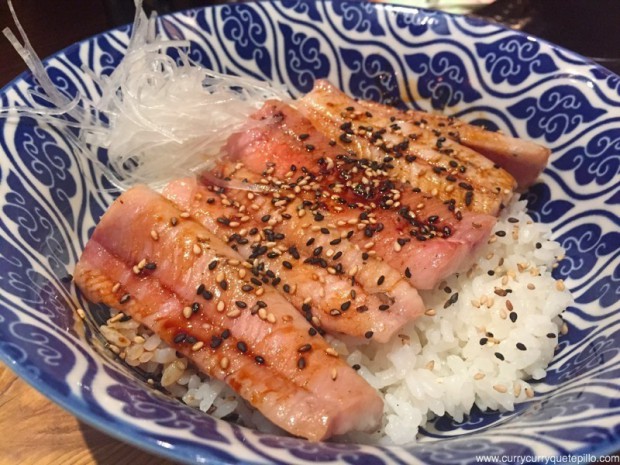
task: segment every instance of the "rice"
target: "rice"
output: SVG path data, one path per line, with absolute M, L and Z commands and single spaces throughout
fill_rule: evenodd
M 434 417 L 448 415 L 461 422 L 475 405 L 482 410 L 512 411 L 516 403 L 534 397 L 533 382 L 542 379 L 553 356 L 563 324 L 560 314 L 573 302 L 565 284 L 552 278 L 552 270 L 564 253 L 559 243 L 550 239 L 551 233 L 549 226 L 533 222 L 526 212 L 526 202 L 515 200 L 503 211 L 488 242 L 479 253 L 479 258 L 468 271 L 452 276 L 434 290 L 421 293 L 428 309 L 425 315 L 403 328 L 390 342 L 383 344 L 369 342 L 357 346 L 347 341 L 330 338 L 330 342 L 347 362 L 378 391 L 384 400 L 383 425 L 373 433 L 351 433 L 340 440 L 384 444 L 403 444 L 415 441 L 419 429 Z M 185 358 L 180 356 L 151 332 L 127 317 L 114 316 L 100 329 L 110 346 L 128 365 L 138 367 L 171 394 L 186 403 L 216 417 L 232 420 L 263 431 L 280 432 L 225 384 L 197 372 Z

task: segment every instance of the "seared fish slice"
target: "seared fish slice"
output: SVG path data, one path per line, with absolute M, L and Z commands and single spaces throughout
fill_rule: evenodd
M 144 187 L 135 187 L 119 197 L 104 215 L 89 241 L 75 270 L 75 282 L 89 300 L 116 308 L 152 329 L 167 343 L 188 358 L 205 374 L 224 381 L 274 423 L 292 434 L 317 441 L 355 429 L 374 428 L 381 419 L 382 401 L 373 389 L 337 356 L 327 343 L 277 291 L 270 287 L 259 287 L 264 290 L 259 294 L 248 278 L 240 278 L 244 259 L 208 230 L 189 218 L 162 196 Z
M 437 131 L 429 130 L 406 113 L 391 107 L 356 101 L 340 91 L 326 81 L 318 81 L 311 92 L 295 103 L 298 110 L 312 122 L 318 130 L 327 135 L 342 148 L 361 157 L 389 165 L 390 175 L 444 201 L 454 202 L 460 209 L 496 215 L 510 199 L 516 186 L 514 178 L 506 171 L 482 155 L 456 142 Z
M 369 293 L 358 283 L 347 275 L 331 272 L 326 268 L 308 262 L 304 243 L 298 244 L 276 224 L 269 224 L 272 218 L 277 218 L 280 212 L 269 203 L 264 203 L 266 208 L 271 208 L 270 214 L 255 210 L 250 206 L 259 204 L 254 193 L 249 200 L 246 192 L 229 196 L 222 193 L 219 188 L 202 184 L 195 177 L 173 181 L 165 187 L 163 194 L 194 219 L 230 245 L 247 261 L 251 284 L 258 287 L 272 285 L 314 325 L 320 333 L 324 330 L 333 334 L 344 334 L 363 340 L 370 335 L 379 342 L 385 342 L 409 319 L 376 310 L 386 301 L 376 293 Z M 424 306 L 415 294 L 409 302 L 410 313 L 415 316 L 422 313 Z M 302 221 L 296 215 L 288 220 L 293 223 Z M 367 312 L 358 312 L 359 308 L 374 309 Z
M 428 114 L 424 112 L 409 110 L 405 119 L 410 122 L 425 127 L 480 153 L 510 173 L 518 183 L 520 190 L 526 189 L 536 181 L 548 162 L 551 153 L 549 149 L 534 142 L 508 136 L 502 133 L 490 131 L 478 126 L 472 125 L 458 119 L 440 115 Z M 367 102 L 362 102 L 365 106 Z
M 496 218 L 486 214 L 459 211 L 452 203 L 445 203 L 391 178 L 389 169 L 382 163 L 373 162 L 347 154 L 315 129 L 310 122 L 290 106 L 280 102 L 268 102 L 253 117 L 262 124 L 252 124 L 229 142 L 228 149 L 231 155 L 244 166 L 231 164 L 220 168 L 228 176 L 238 181 L 244 180 L 254 183 L 270 183 L 282 199 L 291 199 L 296 206 L 291 213 L 291 221 L 304 224 L 298 217 L 300 211 L 307 211 L 308 227 L 335 231 L 343 241 L 356 246 L 368 260 L 379 257 L 405 276 L 417 289 L 429 289 L 434 287 L 444 278 L 467 267 L 476 256 L 476 251 L 488 238 Z M 382 274 L 377 270 L 373 279 L 381 281 Z M 372 262 L 367 262 L 364 267 L 373 267 Z

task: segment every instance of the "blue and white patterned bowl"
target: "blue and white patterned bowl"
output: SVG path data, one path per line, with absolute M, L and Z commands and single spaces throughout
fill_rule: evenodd
M 328 443 L 314 444 L 298 439 L 261 434 L 214 419 L 155 392 L 102 349 L 92 320 L 85 327 L 73 311 L 82 304 L 67 280 L 97 219 L 111 201 L 104 178 L 93 166 L 80 164 L 64 132 L 22 116 L 17 122 L 0 121 L 0 358 L 33 386 L 83 420 L 116 437 L 176 460 L 228 463 L 310 463 L 338 461 L 355 464 L 410 463 L 452 464 L 473 462 L 476 455 L 555 456 L 610 453 L 620 448 L 620 320 L 619 311 L 620 253 L 620 78 L 579 56 L 533 38 L 485 22 L 402 7 L 342 1 L 318 2 L 283 0 L 279 3 L 235 4 L 195 10 L 160 18 L 163 35 L 192 40 L 191 57 L 204 65 L 225 72 L 249 75 L 282 83 L 298 94 L 309 91 L 315 78 L 327 78 L 347 92 L 362 98 L 405 101 L 415 108 L 439 110 L 551 146 L 553 158 L 540 183 L 527 194 L 535 219 L 550 224 L 568 254 L 555 273 L 572 289 L 577 303 L 565 313 L 571 332 L 560 339 L 559 350 L 545 380 L 537 385 L 537 396 L 508 414 L 474 412 L 464 425 L 440 418 L 427 428 L 419 442 L 406 447 L 379 447 Z M 98 91 L 80 67 L 86 66 L 98 74 L 110 73 L 127 47 L 129 28 L 124 27 L 72 46 L 46 62 L 54 84 L 70 94 Z M 26 90 L 38 86 L 27 73 L 0 92 L 1 106 L 29 105 Z

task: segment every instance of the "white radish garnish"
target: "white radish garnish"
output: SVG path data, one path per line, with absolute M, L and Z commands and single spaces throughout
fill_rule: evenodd
M 17 108 L 13 110 L 60 127 L 76 127 L 79 131 L 78 139 L 72 138 L 82 153 L 97 164 L 101 164 L 97 155 L 100 149 L 106 149 L 108 162 L 103 168 L 108 179 L 122 190 L 139 183 L 156 188 L 163 186 L 170 179 L 202 171 L 222 155 L 222 148 L 229 136 L 248 121 L 248 117 L 268 99 L 289 100 L 290 96 L 285 89 L 252 78 L 232 76 L 205 69 L 190 60 L 184 50 L 189 48 L 190 42 L 183 40 L 167 40 L 156 33 L 156 16 L 148 18 L 141 8 L 141 0 L 136 0 L 136 13 L 132 33 L 125 56 L 111 75 L 98 77 L 90 70 L 84 70 L 96 83 L 101 91 L 100 96 L 92 100 L 82 95 L 68 97 L 53 86 L 41 62 L 32 48 L 10 5 L 23 45 L 7 28 L 3 32 L 22 56 L 46 94 L 44 98 L 56 108 L 52 109 L 31 103 L 34 108 Z M 177 62 L 166 52 L 175 49 L 180 58 Z M 10 114 L 10 109 L 5 109 L 4 114 Z

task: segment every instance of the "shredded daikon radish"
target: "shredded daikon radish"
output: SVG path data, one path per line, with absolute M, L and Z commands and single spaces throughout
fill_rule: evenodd
M 19 43 L 10 31 L 3 31 L 22 56 L 46 94 L 45 100 L 55 107 L 56 111 L 31 103 L 34 109 L 16 108 L 17 112 L 26 113 L 49 124 L 58 124 L 61 128 L 78 127 L 80 139 L 72 138 L 82 152 L 92 161 L 100 163 L 99 151 L 103 149 L 107 151 L 107 165 L 102 168 L 111 182 L 123 190 L 141 182 L 157 189 L 172 178 L 202 171 L 222 155 L 222 148 L 230 135 L 248 121 L 248 117 L 268 99 L 289 100 L 290 96 L 284 89 L 255 79 L 221 74 L 201 67 L 191 61 L 185 51 L 190 45 L 189 41 L 167 40 L 156 33 L 156 19 L 154 15 L 148 18 L 142 9 L 141 0 L 136 0 L 136 13 L 133 29 L 125 56 L 110 76 L 97 76 L 90 70 L 84 70 L 96 83 L 102 94 L 93 100 L 82 96 L 68 97 L 54 87 L 43 65 L 34 52 L 10 5 L 23 45 Z M 166 52 L 175 49 L 180 58 L 177 62 Z M 234 188 L 253 189 L 253 185 L 241 185 Z

